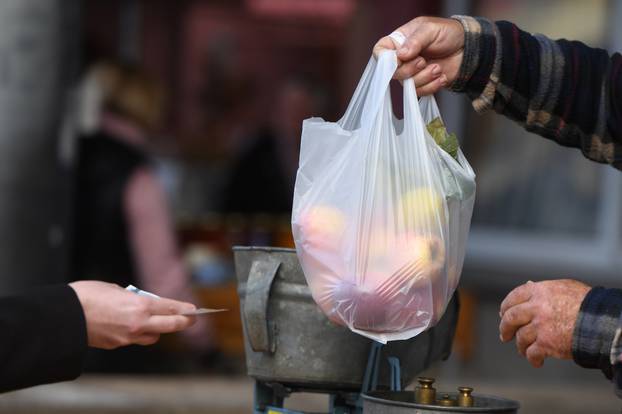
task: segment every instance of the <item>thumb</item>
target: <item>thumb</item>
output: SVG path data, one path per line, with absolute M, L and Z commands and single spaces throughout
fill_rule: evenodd
M 403 45 L 399 49 L 397 53 L 398 58 L 402 61 L 409 61 L 414 59 L 420 55 L 425 49 L 431 45 L 435 37 L 435 33 L 429 25 L 423 25 L 425 26 L 420 26 L 409 35 Z
M 376 44 L 373 49 L 373 54 L 376 59 L 377 59 L 380 53 L 384 50 L 395 50 L 396 46 L 394 42 L 389 36 L 384 36 L 386 37 L 381 38 Z

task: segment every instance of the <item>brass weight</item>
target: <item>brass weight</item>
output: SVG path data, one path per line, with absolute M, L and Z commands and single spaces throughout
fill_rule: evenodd
M 443 397 L 439 400 L 437 402 L 439 406 L 451 407 L 457 405 L 457 401 L 453 399 L 448 395 L 450 394 L 443 394 Z
M 473 405 L 473 397 L 471 394 L 474 388 L 470 387 L 458 387 L 459 394 L 457 399 L 458 401 L 458 405 L 461 407 L 472 407 Z
M 415 390 L 415 402 L 419 404 L 434 404 L 436 401 L 436 389 L 432 386 L 435 380 L 432 378 L 422 377 L 418 378 L 419 385 Z

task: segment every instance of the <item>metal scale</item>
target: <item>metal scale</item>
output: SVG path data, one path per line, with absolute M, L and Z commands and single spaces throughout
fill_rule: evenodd
M 244 332 L 247 374 L 255 379 L 254 414 L 306 414 L 283 408 L 285 399 L 295 392 L 312 392 L 330 395 L 327 414 L 388 414 L 465 412 L 480 413 L 517 413 L 518 403 L 494 397 L 472 396 L 466 388 L 462 400 L 470 398 L 471 406 L 457 406 L 463 392 L 443 394 L 437 398 L 429 380 L 420 380 L 421 385 L 414 391 L 401 391 L 401 385 L 410 383 L 434 362 L 445 359 L 449 356 L 457 321 L 459 305 L 456 296 L 450 301 L 442 318 L 434 327 L 409 340 L 391 342 L 386 345 L 379 344 L 332 323 L 323 315 L 313 300 L 294 249 L 259 247 L 234 247 L 234 257 Z
M 378 384 L 378 374 L 381 357 L 382 343 L 372 342 L 363 382 L 360 392 L 336 391 L 329 392 L 329 404 L 327 414 L 363 414 L 363 395 L 371 391 L 376 391 Z M 290 410 L 283 408 L 285 398 L 289 397 L 294 392 L 304 392 L 310 390 L 290 388 L 277 383 L 266 383 L 256 380 L 254 390 L 254 414 L 306 414 L 301 411 Z M 394 357 L 387 357 L 391 373 L 390 391 L 401 391 L 400 368 L 399 358 Z

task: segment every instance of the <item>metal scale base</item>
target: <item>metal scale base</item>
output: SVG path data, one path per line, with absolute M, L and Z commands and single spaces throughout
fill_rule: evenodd
M 327 413 L 311 413 L 287 409 L 283 407 L 285 399 L 295 392 L 315 392 L 307 389 L 292 388 L 279 383 L 269 383 L 256 380 L 254 390 L 254 409 L 253 414 L 362 414 L 362 394 L 376 390 L 378 379 L 380 356 L 383 344 L 373 341 L 369 355 L 362 387 L 360 392 L 325 392 L 329 397 L 329 405 Z M 390 391 L 401 391 L 401 372 L 399 358 L 389 357 L 388 362 L 390 366 Z

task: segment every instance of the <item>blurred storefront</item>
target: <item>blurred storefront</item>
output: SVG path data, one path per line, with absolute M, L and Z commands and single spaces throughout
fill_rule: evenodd
M 513 21 L 528 31 L 581 40 L 590 44 L 616 48 L 611 28 L 620 7 L 611 2 L 520 1 L 466 0 L 451 2 L 382 2 L 347 0 L 302 1 L 268 0 L 225 1 L 189 0 L 176 2 L 135 0 L 127 2 L 90 1 L 85 8 L 86 43 L 94 54 L 120 56 L 140 62 L 166 81 L 170 92 L 166 126 L 158 142 L 161 175 L 169 189 L 180 234 L 197 285 L 202 286 L 206 300 L 225 300 L 214 305 L 235 307 L 236 299 L 230 271 L 229 249 L 232 244 L 266 244 L 292 247 L 287 214 L 267 215 L 264 211 L 242 214 L 223 208 L 228 179 L 235 167 L 235 160 L 249 150 L 257 133 L 279 115 L 276 103 L 281 86 L 294 78 L 312 86 L 313 114 L 329 119 L 338 119 L 377 38 L 415 16 L 425 14 L 472 14 Z M 492 114 L 476 115 L 464 97 L 442 92 L 440 102 L 447 124 L 460 135 L 464 151 L 478 174 L 478 194 L 462 285 L 466 289 L 464 319 L 458 345 L 460 358 L 470 360 L 482 342 L 468 324 L 480 325 L 488 303 L 493 309 L 502 295 L 523 281 L 568 276 L 582 278 L 589 283 L 612 283 L 619 267 L 621 187 L 617 171 L 586 161 L 578 151 L 569 150 L 524 131 L 512 122 Z M 220 323 L 223 328 L 237 323 L 233 313 Z M 209 293 L 224 286 L 226 293 Z
M 232 244 L 293 247 L 288 211 L 237 211 L 226 206 L 231 177 L 267 129 L 278 129 L 287 141 L 277 141 L 273 164 L 283 163 L 279 174 L 291 177 L 291 158 L 297 153 L 295 128 L 308 115 L 333 120 L 339 119 L 370 55 L 371 46 L 379 38 L 417 15 L 471 14 L 512 21 L 527 31 L 572 39 L 613 50 L 622 50 L 622 3 L 613 1 L 460 0 L 456 1 L 292 0 L 90 0 L 81 3 L 81 30 L 75 29 L 79 8 L 22 0 L 18 8 L 0 5 L 4 41 L 0 49 L 0 86 L 5 88 L 0 103 L 6 110 L 3 125 L 14 139 L 29 135 L 33 139 L 21 141 L 28 149 L 2 141 L 6 169 L 29 166 L 25 174 L 3 174 L 0 189 L 8 195 L 0 212 L 0 232 L 19 235 L 0 255 L 0 266 L 6 272 L 20 271 L 24 278 L 4 281 L 6 286 L 59 280 L 66 269 L 67 241 L 65 237 L 67 206 L 71 189 L 66 184 L 71 146 L 48 131 L 60 131 L 65 109 L 55 105 L 72 77 L 65 79 L 60 73 L 75 73 L 77 56 L 83 68 L 100 59 L 124 60 L 143 66 L 164 83 L 167 91 L 165 122 L 153 144 L 159 175 L 167 190 L 185 263 L 192 275 L 193 288 L 204 306 L 231 310 L 214 316 L 216 342 L 223 359 L 234 363 L 221 365 L 219 373 L 244 374 L 240 364 L 243 348 L 239 307 L 231 260 Z M 453 357 L 429 374 L 483 385 L 495 394 L 500 381 L 507 385 L 506 395 L 514 384 L 574 384 L 577 396 L 585 383 L 608 385 L 599 372 L 586 371 L 567 361 L 547 361 L 545 368 L 535 372 L 510 344 L 501 344 L 498 339 L 498 304 L 510 289 L 528 280 L 574 277 L 589 283 L 620 287 L 619 273 L 622 268 L 622 175 L 611 167 L 592 164 L 576 150 L 567 149 L 524 131 L 520 126 L 494 114 L 475 115 L 465 97 L 442 92 L 439 99 L 445 122 L 460 138 L 465 153 L 478 175 L 478 191 L 462 283 L 463 293 L 462 314 Z M 31 53 L 11 55 L 17 60 L 55 68 L 45 76 L 25 71 L 17 82 L 7 82 L 6 56 L 27 45 Z M 207 373 L 213 361 L 182 360 L 186 350 L 174 339 L 165 340 L 164 347 L 179 356 L 179 364 L 170 371 Z M 290 85 L 302 87 L 305 110 L 296 112 L 279 100 Z M 22 26 L 8 24 L 22 6 L 30 23 Z M 68 56 L 49 65 L 48 51 Z M 41 130 L 30 129 L 36 116 L 42 116 Z M 396 103 L 401 96 L 396 82 L 393 95 Z M 54 196 L 61 200 L 57 206 L 45 202 Z M 265 192 L 273 191 L 271 180 L 265 180 Z M 49 269 L 49 280 L 36 280 Z M 38 209 L 22 209 L 22 201 Z M 52 25 L 38 25 L 43 19 Z M 5 219 L 20 215 L 20 220 Z
M 84 6 L 85 64 L 100 59 L 122 59 L 145 66 L 166 84 L 168 93 L 166 123 L 155 145 L 159 173 L 168 190 L 187 264 L 191 270 L 196 289 L 206 306 L 233 310 L 214 317 L 219 345 L 226 355 L 238 358 L 243 352 L 237 294 L 233 277 L 230 246 L 238 244 L 293 247 L 288 209 L 264 210 L 266 203 L 240 211 L 227 202 L 233 191 L 253 191 L 253 197 L 282 197 L 291 199 L 301 123 L 304 118 L 318 115 L 330 120 L 339 118 L 369 56 L 369 47 L 380 34 L 388 32 L 402 21 L 402 16 L 439 13 L 438 6 L 433 2 L 397 1 L 390 9 L 377 2 L 349 0 L 300 1 L 260 0 L 232 1 L 188 0 L 176 1 L 90 1 Z M 293 168 L 281 168 L 276 175 L 286 175 L 283 188 L 274 189 L 274 174 L 269 173 L 250 185 L 231 185 L 231 178 L 255 149 L 254 143 L 267 135 L 277 140 L 273 164 L 292 164 Z M 284 97 L 293 86 L 303 98 Z M 256 204 L 248 196 L 238 194 L 236 198 L 248 204 Z M 252 164 L 270 168 L 273 163 L 264 159 Z M 302 98 L 309 102 L 298 110 L 291 109 Z M 262 175 L 265 171 L 250 172 L 246 175 Z M 265 191 L 253 189 L 265 185 Z
M 0 82 L 2 178 L 0 182 L 0 232 L 6 238 L 0 257 L 3 290 L 64 280 L 68 269 L 71 199 L 72 131 L 66 127 L 71 117 L 72 92 L 80 71 L 99 59 L 121 60 L 145 67 L 167 87 L 165 122 L 152 144 L 158 173 L 167 190 L 184 261 L 202 305 L 231 311 L 213 315 L 217 354 L 197 363 L 173 336 L 164 339 L 163 347 L 174 355 L 174 367 L 161 367 L 164 372 L 244 374 L 242 328 L 231 258 L 232 244 L 293 247 L 287 209 L 238 211 L 227 204 L 232 176 L 271 129 L 276 149 L 265 158 L 258 176 L 282 163 L 272 174 L 286 179 L 279 185 L 292 186 L 292 158 L 296 156 L 300 122 L 308 116 L 339 119 L 370 55 L 371 46 L 379 38 L 417 15 L 473 14 L 516 23 L 524 30 L 557 38 L 573 39 L 610 50 L 622 50 L 622 1 L 459 0 L 455 1 L 293 0 L 119 0 L 58 1 L 14 0 L 0 3 Z M 566 277 L 578 278 L 592 285 L 619 287 L 622 264 L 622 176 L 618 170 L 587 161 L 578 150 L 564 148 L 525 131 L 518 125 L 494 114 L 476 115 L 465 98 L 443 91 L 438 98 L 448 129 L 457 133 L 465 153 L 477 173 L 478 192 L 462 281 L 462 313 L 452 358 L 429 372 L 448 381 L 482 384 L 478 391 L 517 396 L 529 411 L 529 398 L 535 395 L 546 405 L 551 384 L 559 401 L 569 394 L 580 401 L 596 388 L 611 388 L 599 372 L 584 370 L 568 361 L 547 361 L 545 367 L 535 372 L 511 345 L 498 341 L 498 305 L 507 292 L 524 281 Z M 192 378 L 187 381 L 189 393 L 204 394 L 200 387 L 213 388 L 197 405 L 219 395 L 227 404 L 236 399 L 226 392 L 245 393 L 244 404 L 249 405 L 250 382 L 201 382 Z M 144 400 L 138 390 L 146 384 L 141 379 L 123 391 L 143 403 L 162 388 L 178 393 L 176 381 L 150 388 Z M 88 385 L 85 399 L 106 406 L 120 390 L 114 383 L 108 394 L 94 398 L 101 384 Z M 43 389 L 40 404 L 45 412 L 56 391 Z M 615 400 L 612 392 L 599 392 L 599 399 L 605 406 Z M 15 408 L 30 398 L 27 392 L 15 401 Z M 396 81 L 392 96 L 399 103 L 400 87 Z M 275 183 L 264 179 L 266 195 Z M 162 400 L 176 401 L 164 392 Z M 572 393 L 563 388 L 573 382 Z M 6 412 L 18 412 L 9 404 Z M 23 412 L 34 412 L 26 404 Z M 243 411 L 237 406 L 227 412 Z

